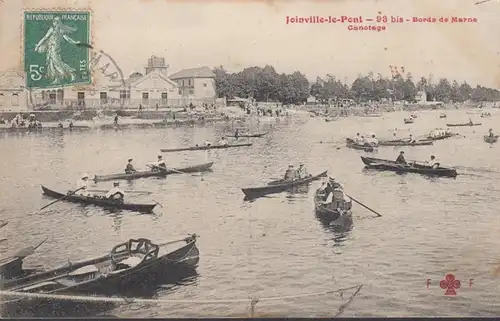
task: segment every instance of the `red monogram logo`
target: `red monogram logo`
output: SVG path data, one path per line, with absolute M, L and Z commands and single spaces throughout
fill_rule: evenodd
M 445 295 L 456 295 L 456 293 L 455 289 L 456 289 L 460 288 L 461 284 L 459 280 L 456 280 L 454 275 L 452 274 L 447 274 L 445 278 L 445 279 L 440 281 L 440 286 L 442 289 L 446 289 Z

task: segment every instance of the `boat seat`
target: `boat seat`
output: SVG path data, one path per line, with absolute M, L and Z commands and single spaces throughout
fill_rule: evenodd
M 126 259 L 122 261 L 119 262 L 120 264 L 129 265 L 127 266 L 132 267 L 136 266 L 142 262 L 142 258 L 137 257 L 133 256 L 131 256 Z
M 69 275 L 74 276 L 81 276 L 87 274 L 98 272 L 98 268 L 94 265 L 88 265 L 83 267 L 82 267 L 70 273 L 69 274 Z

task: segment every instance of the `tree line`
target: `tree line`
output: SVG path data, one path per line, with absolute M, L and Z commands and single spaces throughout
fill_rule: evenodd
M 246 98 L 253 98 L 259 101 L 267 101 L 280 102 L 286 104 L 300 104 L 306 101 L 308 97 L 313 96 L 319 101 L 325 103 L 343 99 L 352 99 L 358 103 L 389 100 L 396 101 L 404 100 L 412 103 L 416 102 L 417 94 L 420 90 L 427 94 L 427 101 L 462 102 L 469 100 L 474 102 L 495 101 L 500 101 L 500 90 L 489 88 L 477 85 L 474 89 L 466 82 L 451 81 L 445 78 L 438 79 L 435 83 L 432 75 L 428 77 L 422 77 L 415 82 L 411 73 L 393 72 L 389 78 L 379 74 L 359 75 L 350 86 L 329 73 L 324 77 L 318 77 L 315 82 L 310 83 L 306 76 L 298 71 L 290 74 L 278 73 L 271 65 L 267 65 L 263 68 L 254 66 L 235 73 L 230 73 L 221 66 L 214 69 L 216 85 L 217 96 L 231 98 L 237 97 Z

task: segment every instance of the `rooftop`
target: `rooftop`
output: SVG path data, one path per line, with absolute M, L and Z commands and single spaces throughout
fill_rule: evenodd
M 210 68 L 205 66 L 206 67 L 202 67 L 187 69 L 182 70 L 169 76 L 169 78 L 173 80 L 185 78 L 215 78 L 215 75 Z

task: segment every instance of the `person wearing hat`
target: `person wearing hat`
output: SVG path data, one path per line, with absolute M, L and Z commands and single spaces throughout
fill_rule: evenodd
M 489 130 L 489 135 L 488 133 L 489 138 L 493 138 L 495 135 L 493 133 L 491 127 Z
M 156 163 L 154 163 L 153 167 L 153 171 L 165 171 L 167 170 L 165 161 L 164 161 L 162 156 L 160 154 Z
M 88 197 L 90 194 L 87 189 L 88 184 L 88 180 L 89 176 L 87 173 L 84 173 L 78 181 L 77 184 L 77 189 L 79 189 L 75 194 Z
M 404 151 L 401 151 L 399 155 L 396 160 L 396 163 L 401 164 L 407 165 L 407 163 L 404 157 Z
M 305 178 L 309 176 L 309 174 L 308 174 L 304 164 L 302 163 L 301 163 L 298 170 L 298 178 L 301 179 Z
M 105 197 L 108 198 L 112 199 L 119 200 L 123 201 L 125 194 L 119 187 L 119 182 L 114 182 L 113 184 L 113 188 L 111 188 L 108 192 Z
M 285 171 L 284 179 L 285 181 L 289 181 L 293 180 L 297 178 L 297 171 L 295 170 L 293 165 L 289 165 L 289 166 L 286 172 Z
M 129 161 L 128 162 L 125 169 L 125 173 L 127 174 L 131 174 L 137 172 L 137 171 L 132 164 L 133 159 L 131 158 L 127 160 Z

